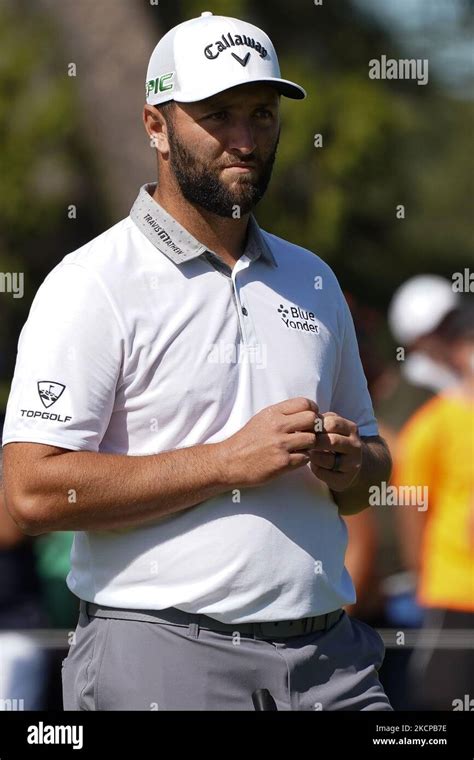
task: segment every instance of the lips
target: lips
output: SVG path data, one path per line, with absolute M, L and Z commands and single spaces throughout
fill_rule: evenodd
M 256 168 L 255 164 L 251 164 L 237 163 L 238 164 L 233 164 L 226 167 L 224 168 L 233 168 L 250 169 L 254 169 Z

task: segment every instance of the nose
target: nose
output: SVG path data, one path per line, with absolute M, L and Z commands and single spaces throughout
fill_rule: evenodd
M 250 120 L 246 119 L 237 119 L 230 125 L 227 140 L 227 149 L 229 152 L 236 153 L 243 155 L 250 155 L 255 151 L 256 145 L 254 133 Z

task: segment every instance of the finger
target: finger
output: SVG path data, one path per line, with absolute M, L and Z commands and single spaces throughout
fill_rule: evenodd
M 294 397 L 296 398 L 287 399 L 273 406 L 277 408 L 284 414 L 292 414 L 307 411 L 312 411 L 316 414 L 318 413 L 319 409 L 315 401 L 312 400 L 305 397 Z
M 349 453 L 354 447 L 352 439 L 347 436 L 334 433 L 318 433 L 316 439 L 315 450 L 320 451 L 328 450 L 343 453 Z
M 310 452 L 311 461 L 312 465 L 323 468 L 327 470 L 333 470 L 334 465 L 335 461 L 335 454 L 328 452 Z M 337 472 L 344 472 L 347 466 L 346 457 L 342 456 L 339 461 L 338 466 Z
M 337 491 L 341 491 L 345 490 L 351 486 L 357 478 L 360 472 L 359 468 L 352 468 L 345 472 L 335 471 L 331 471 L 324 468 L 311 465 L 311 470 L 316 477 L 326 483 L 330 489 Z
M 282 426 L 284 431 L 290 433 L 302 431 L 309 431 L 314 432 L 314 426 L 316 415 L 313 411 L 307 411 L 303 412 L 299 412 L 291 415 L 285 414 L 282 418 Z
M 296 432 L 288 435 L 288 451 L 298 451 L 304 449 L 310 449 L 314 448 L 316 441 L 316 436 L 314 433 L 304 432 Z
M 290 454 L 290 463 L 288 466 L 290 469 L 303 466 L 303 465 L 307 465 L 310 461 L 310 457 L 305 453 L 294 452 Z
M 335 433 L 348 436 L 356 432 L 356 425 L 350 421 L 335 414 L 330 412 L 322 415 L 323 419 L 323 428 L 325 433 Z
M 342 485 L 347 481 L 347 473 L 338 471 L 334 472 L 323 467 L 319 467 L 315 465 L 312 465 L 312 470 L 314 475 L 328 485 L 328 487 L 336 491 L 340 490 Z

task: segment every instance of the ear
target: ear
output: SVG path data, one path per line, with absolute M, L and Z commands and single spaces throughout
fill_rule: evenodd
M 150 140 L 150 146 L 157 149 L 162 154 L 169 153 L 169 147 L 167 125 L 163 116 L 155 106 L 145 104 L 143 111 L 143 123 Z

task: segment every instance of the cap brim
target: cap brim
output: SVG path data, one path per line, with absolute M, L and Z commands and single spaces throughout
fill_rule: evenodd
M 198 102 L 230 89 L 248 84 L 260 82 L 267 82 L 272 85 L 284 96 L 292 99 L 303 100 L 307 95 L 306 91 L 300 86 L 288 80 L 279 78 L 271 77 L 266 78 L 259 77 L 244 81 L 240 81 L 225 88 L 217 87 L 214 90 L 211 86 L 205 94 L 201 93 L 197 98 L 195 93 L 188 95 L 179 93 L 177 97 L 171 99 L 185 103 Z
M 283 96 L 293 99 L 297 99 L 298 100 L 306 98 L 307 94 L 305 90 L 300 86 L 288 80 L 280 79 L 271 79 L 269 80 L 257 80 L 260 81 L 270 81 L 274 83 L 278 83 L 277 87 Z

